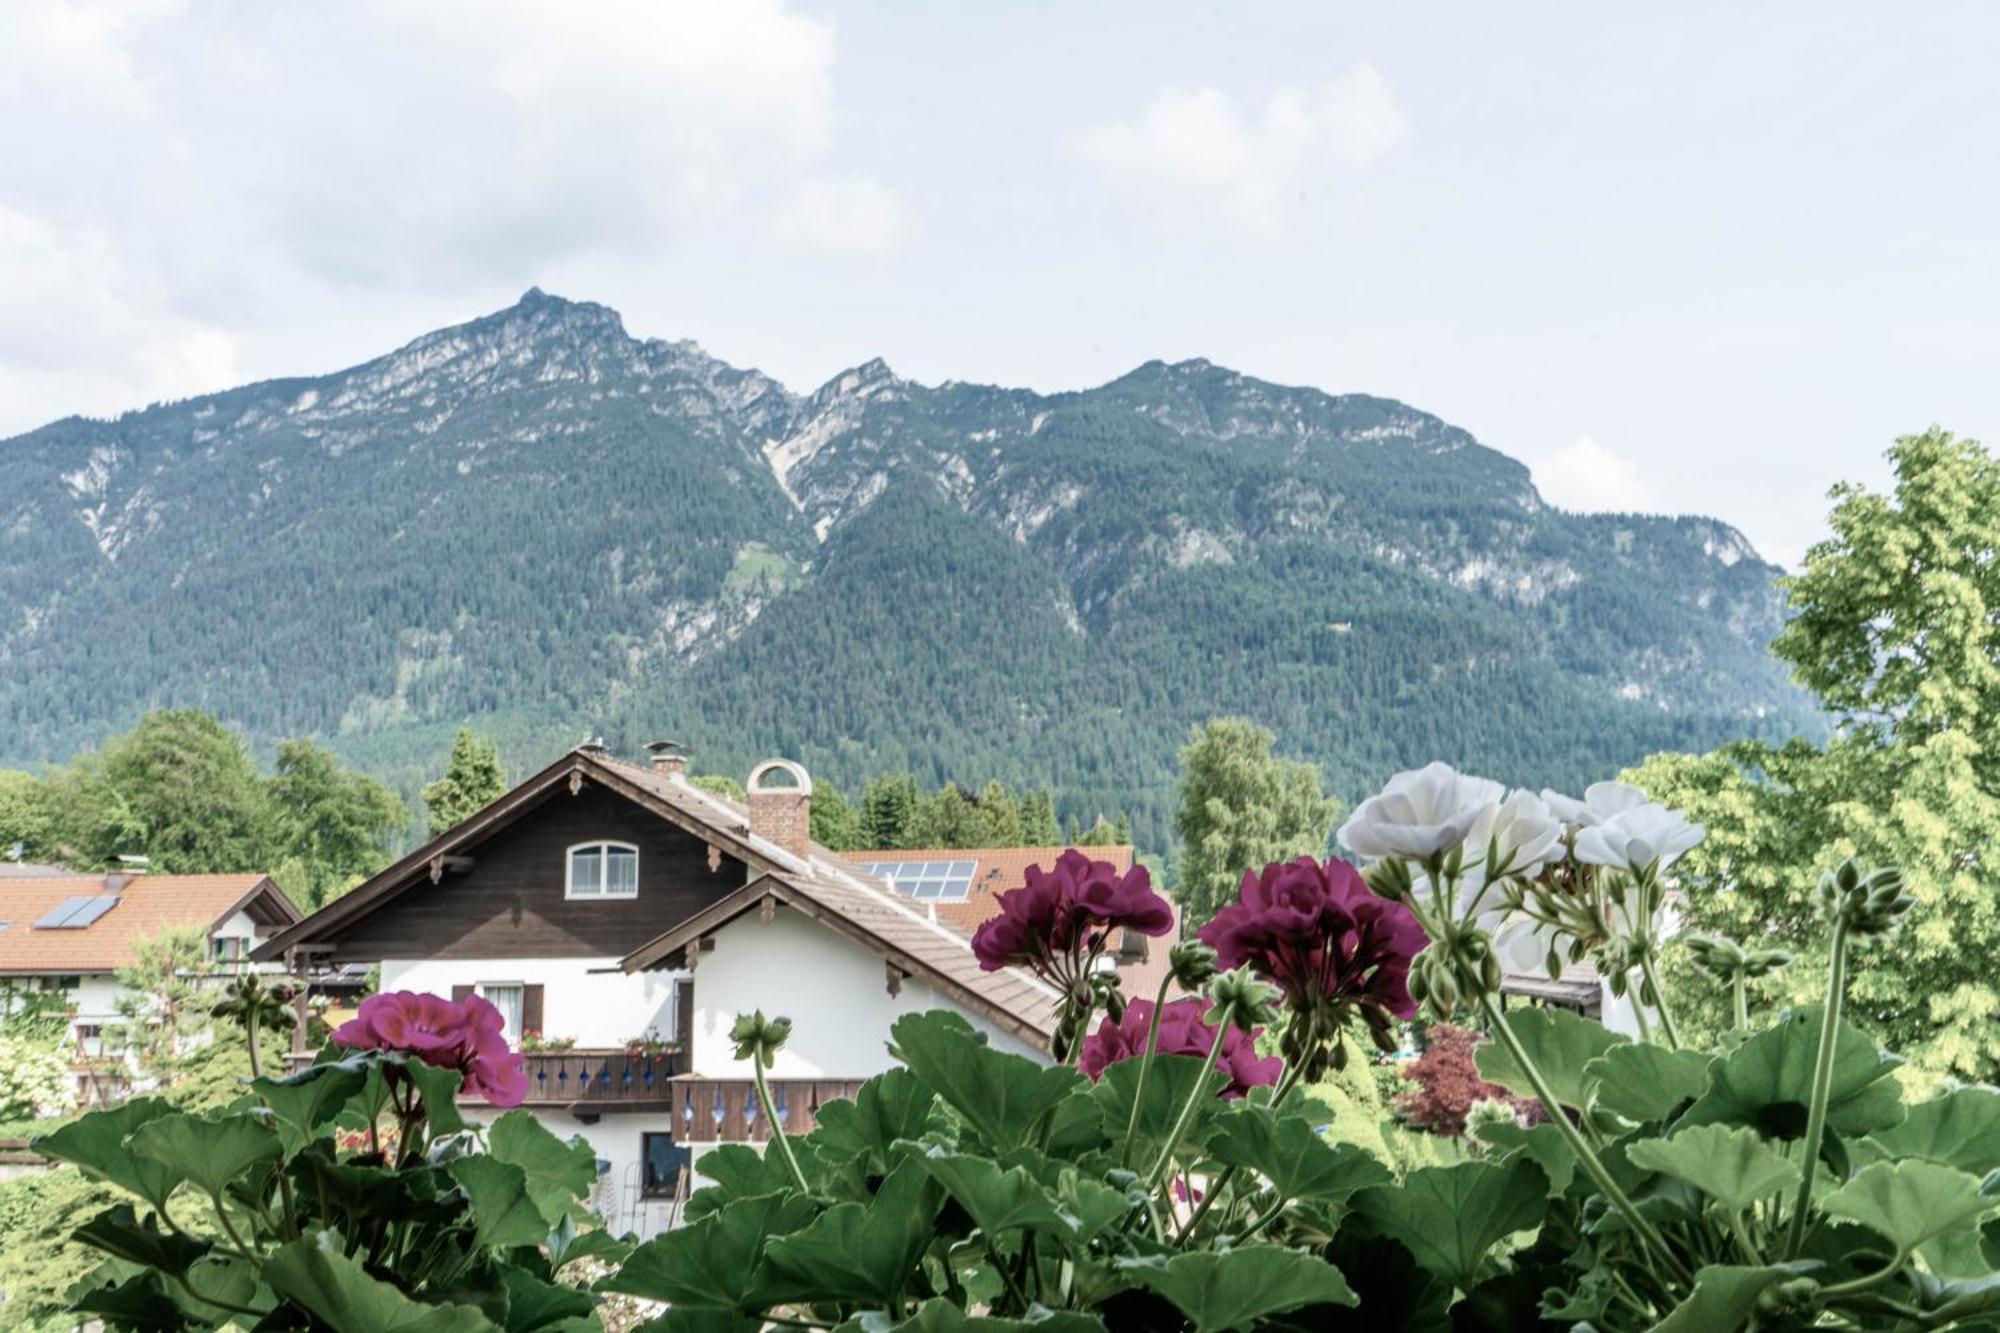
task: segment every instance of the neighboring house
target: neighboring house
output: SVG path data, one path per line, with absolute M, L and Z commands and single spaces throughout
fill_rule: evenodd
M 809 1129 L 818 1107 L 892 1065 L 884 1044 L 896 1016 L 939 1006 L 958 1010 L 1002 1049 L 1040 1056 L 1051 1038 L 1057 997 L 1052 988 L 1020 970 L 981 971 L 964 934 L 808 838 L 812 781 L 801 767 L 781 760 L 759 765 L 740 804 L 689 784 L 684 757 L 663 743 L 649 765 L 616 760 L 594 745 L 572 751 L 458 825 L 262 946 L 258 960 L 283 960 L 308 975 L 379 964 L 382 989 L 485 996 L 503 1012 L 511 1039 L 527 1050 L 528 1108 L 556 1133 L 584 1135 L 601 1159 L 597 1206 L 615 1228 L 648 1234 L 673 1220 L 691 1154 L 717 1141 L 763 1141 L 747 1062 L 736 1060 L 728 1034 L 736 1015 L 758 1009 L 793 1019 L 793 1034 L 771 1073 L 779 1115 L 792 1129 Z
M 42 876 L 0 875 L 0 988 L 16 992 L 59 992 L 67 995 L 76 1054 L 82 1063 L 119 1054 L 105 1043 L 108 1032 L 127 1021 L 118 1008 L 126 994 L 114 974 L 133 961 L 134 944 L 171 928 L 199 927 L 207 937 L 207 952 L 218 974 L 227 975 L 248 967 L 251 952 L 277 929 L 300 921 L 300 912 L 267 876 L 256 874 L 219 875 L 83 874 L 57 870 Z
M 848 851 L 839 854 L 846 862 L 887 881 L 937 921 L 969 937 L 980 924 L 998 912 L 997 895 L 1024 884 L 1029 867 L 1048 868 L 1067 850 L 1067 846 Z M 1109 951 L 1120 973 L 1122 990 L 1128 999 L 1151 998 L 1168 971 L 1167 950 L 1179 935 L 1179 907 L 1174 903 L 1175 929 L 1158 939 L 1122 930 Z M 1130 845 L 1080 847 L 1090 859 L 1110 862 L 1122 875 L 1133 867 L 1136 851 Z

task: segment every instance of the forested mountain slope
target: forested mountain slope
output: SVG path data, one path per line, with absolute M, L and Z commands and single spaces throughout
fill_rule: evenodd
M 1708 519 L 1569 515 L 1543 505 L 1523 467 L 1435 418 L 1391 400 L 1272 385 L 1204 362 L 1150 363 L 1099 389 L 1053 395 L 967 384 L 917 385 L 870 361 L 805 397 L 681 342 L 632 339 L 611 309 L 531 292 L 516 305 L 339 374 L 264 383 L 101 421 L 72 418 L 0 443 L 0 765 L 63 758 L 156 705 L 202 705 L 264 740 L 313 733 L 405 787 L 441 762 L 451 728 L 468 719 L 501 735 L 518 770 L 590 732 L 627 751 L 658 733 L 691 739 L 702 767 L 735 769 L 777 750 L 850 783 L 880 769 L 1055 784 L 1067 814 L 1129 808 L 1143 841 L 1163 840 L 1175 750 L 1191 723 L 1225 710 L 1252 714 L 1352 795 L 1395 766 L 1443 755 L 1522 783 L 1580 783 L 1653 750 L 1812 727 L 1809 707 L 1762 648 L 1780 621 L 1774 575 L 1733 528 Z

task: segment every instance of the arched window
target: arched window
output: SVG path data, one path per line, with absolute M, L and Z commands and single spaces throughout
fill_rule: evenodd
M 600 841 L 571 846 L 567 851 L 566 898 L 635 898 L 638 886 L 638 850 L 634 845 L 619 842 Z

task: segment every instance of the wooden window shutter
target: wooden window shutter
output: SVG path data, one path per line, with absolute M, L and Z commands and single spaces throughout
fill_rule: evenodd
M 528 984 L 523 986 L 522 1015 L 522 1028 L 524 1033 L 542 1034 L 544 1006 L 544 984 Z
M 676 984 L 675 1010 L 676 1030 L 676 1039 L 681 1051 L 680 1067 L 685 1070 L 691 1066 L 694 1007 L 694 983 L 692 979 L 679 979 Z
M 474 987 L 470 985 L 454 985 L 452 989 L 451 998 L 454 1003 L 462 1002 L 472 995 L 474 991 Z

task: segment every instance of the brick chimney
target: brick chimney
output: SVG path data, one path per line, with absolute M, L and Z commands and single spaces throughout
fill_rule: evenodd
M 801 858 L 809 856 L 810 832 L 811 779 L 803 767 L 788 760 L 772 759 L 759 765 L 751 772 L 747 785 L 750 832 Z
M 686 775 L 688 761 L 686 748 L 682 743 L 671 740 L 657 740 L 646 746 L 651 757 L 650 766 L 652 771 L 663 776 L 676 777 Z

